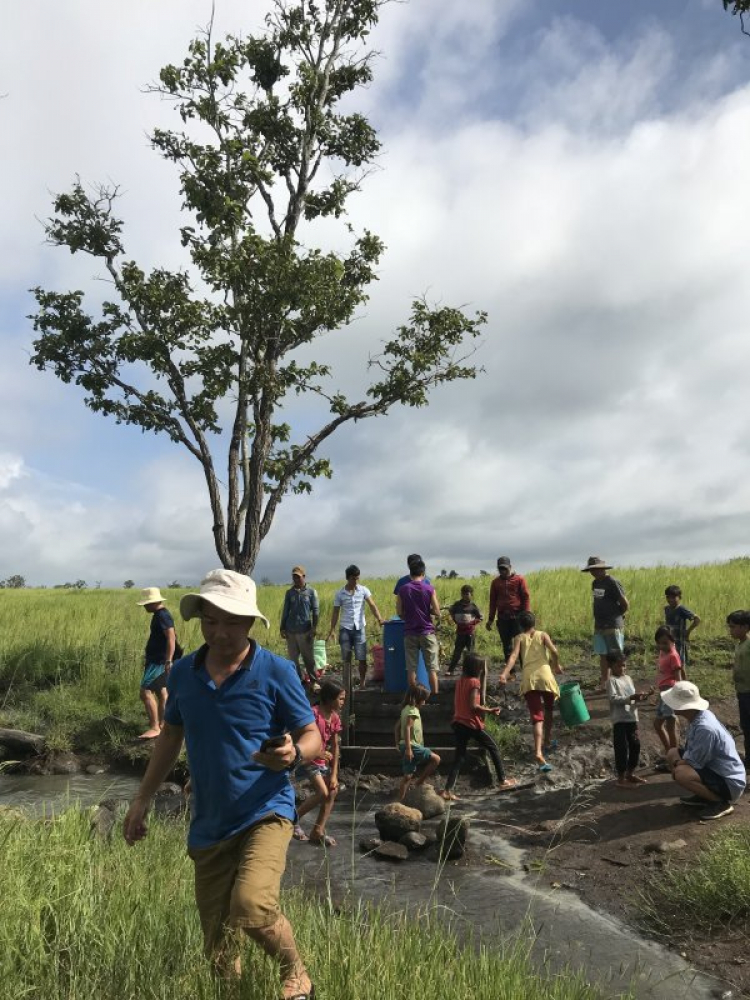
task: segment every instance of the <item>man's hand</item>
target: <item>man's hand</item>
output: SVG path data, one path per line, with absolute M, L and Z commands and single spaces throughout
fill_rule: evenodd
M 137 797 L 132 802 L 124 819 L 123 824 L 123 835 L 128 845 L 133 846 L 137 841 L 141 840 L 147 835 L 148 829 L 145 819 L 148 807 L 147 803 Z
M 295 759 L 294 743 L 290 734 L 286 734 L 284 743 L 278 747 L 271 748 L 263 752 L 257 751 L 251 755 L 254 761 L 264 767 L 276 772 L 280 772 L 288 769 Z
M 486 624 L 486 629 L 488 630 L 492 630 L 493 624 L 494 623 L 490 620 L 488 620 Z
M 504 685 L 506 685 L 508 680 L 507 676 L 505 673 L 501 673 L 499 676 L 498 680 L 499 684 Z
M 494 715 L 495 716 L 499 716 L 501 713 L 501 708 L 499 707 L 495 707 L 490 709 L 490 714 Z

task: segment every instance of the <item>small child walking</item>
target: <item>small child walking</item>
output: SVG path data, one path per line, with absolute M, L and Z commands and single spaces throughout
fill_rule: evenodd
M 327 680 L 320 687 L 320 703 L 312 709 L 321 737 L 323 747 L 320 757 L 308 764 L 297 766 L 295 776 L 300 780 L 308 779 L 314 791 L 298 807 L 298 820 L 293 833 L 294 839 L 328 847 L 336 847 L 336 840 L 324 832 L 334 806 L 339 786 L 338 778 L 340 754 L 340 734 L 342 730 L 340 715 L 346 699 L 345 689 L 335 681 Z M 318 806 L 318 815 L 309 837 L 299 823 L 303 816 Z
M 678 682 L 687 678 L 676 648 L 675 637 L 670 628 L 666 626 L 660 626 L 655 633 L 655 641 L 659 650 L 656 686 L 659 692 L 654 723 L 654 728 L 664 748 L 665 755 L 671 749 L 677 747 L 677 720 L 673 711 L 662 698 L 661 693 L 669 690 Z
M 506 791 L 516 786 L 516 780 L 506 778 L 498 748 L 494 740 L 485 730 L 484 716 L 488 714 L 499 715 L 500 709 L 481 704 L 481 691 L 480 676 L 486 669 L 486 660 L 475 653 L 464 654 L 462 675 L 457 681 L 454 694 L 454 712 L 452 726 L 455 737 L 455 758 L 442 795 L 446 800 L 453 801 L 459 798 L 452 792 L 467 753 L 468 743 L 472 740 L 489 753 L 497 776 L 497 791 Z
M 688 608 L 682 604 L 682 591 L 678 585 L 670 585 L 665 590 L 666 605 L 664 609 L 665 624 L 670 628 L 675 638 L 676 647 L 682 663 L 685 668 L 689 661 L 689 647 L 691 633 L 700 625 L 701 619 Z
M 410 687 L 405 694 L 399 719 L 396 724 L 394 732 L 396 747 L 401 756 L 401 765 L 403 777 L 399 789 L 399 799 L 403 800 L 412 781 L 421 786 L 427 777 L 433 774 L 440 764 L 440 757 L 424 745 L 423 728 L 420 709 L 430 697 L 430 693 L 424 686 L 415 684 Z
M 473 601 L 473 587 L 464 584 L 461 588 L 461 598 L 450 606 L 449 613 L 456 626 L 456 635 L 453 653 L 449 665 L 448 672 L 449 676 L 454 673 L 463 652 L 473 652 L 475 645 L 475 631 L 478 625 L 482 620 L 482 615 L 478 607 Z
M 613 740 L 616 770 L 618 775 L 616 783 L 619 788 L 632 789 L 646 781 L 635 774 L 640 758 L 640 744 L 636 703 L 645 699 L 654 691 L 637 693 L 633 682 L 626 672 L 627 668 L 626 657 L 622 651 L 616 650 L 607 654 L 607 661 L 611 672 L 607 682 L 607 693 L 610 705 L 610 713 L 613 726 Z
M 744 610 L 738 610 L 729 614 L 726 620 L 731 636 L 736 642 L 733 669 L 733 679 L 737 696 L 739 712 L 739 721 L 744 739 L 744 760 L 746 772 L 750 772 L 750 611 Z
M 535 615 L 531 612 L 521 612 L 518 616 L 518 622 L 523 632 L 515 637 L 512 651 L 499 678 L 500 684 L 506 684 L 509 675 L 519 660 L 522 670 L 520 691 L 526 700 L 532 724 L 534 741 L 534 755 L 540 771 L 551 771 L 552 767 L 544 756 L 557 746 L 551 741 L 554 702 L 559 698 L 559 687 L 555 677 L 564 671 L 560 668 L 558 651 L 547 633 L 536 629 Z

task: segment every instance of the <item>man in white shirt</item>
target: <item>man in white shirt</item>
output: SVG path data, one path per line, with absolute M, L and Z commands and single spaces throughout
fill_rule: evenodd
M 383 626 L 383 620 L 368 588 L 359 583 L 360 571 L 356 565 L 351 565 L 345 570 L 346 584 L 335 595 L 330 631 L 327 639 L 331 640 L 341 617 L 338 636 L 343 662 L 349 664 L 354 653 L 358 662 L 360 679 L 360 686 L 364 686 L 367 672 L 367 649 L 365 631 L 365 603 L 370 607 L 379 625 Z

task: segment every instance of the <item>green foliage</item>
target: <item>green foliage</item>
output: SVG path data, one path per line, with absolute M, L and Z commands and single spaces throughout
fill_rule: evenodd
M 750 917 L 750 830 L 744 826 L 733 825 L 720 828 L 688 864 L 673 861 L 647 883 L 641 895 L 641 908 L 648 925 L 660 931 L 673 934 L 676 926 L 687 924 L 697 931 L 703 930 L 709 932 L 716 927 L 731 925 L 737 931 L 747 928 Z
M 488 715 L 485 719 L 486 728 L 497 744 L 501 758 L 505 761 L 517 760 L 526 755 L 528 748 L 528 737 L 523 733 L 517 724 L 499 722 L 495 717 Z
M 202 941 L 193 899 L 192 866 L 185 854 L 183 828 L 152 821 L 147 839 L 131 849 L 117 833 L 108 842 L 90 837 L 88 816 L 71 810 L 52 822 L 35 822 L 0 816 L 0 839 L 3 849 L 0 884 L 5 916 L 0 923 L 0 976 L 4 996 L 43 1000 L 131 1000 L 261 1000 L 280 995 L 277 969 L 251 944 L 244 949 L 242 980 L 229 985 L 214 978 L 202 954 Z M 318 996 L 332 1000 L 388 1000 L 410 994 L 418 982 L 424 995 L 469 1000 L 482 996 L 499 1000 L 593 1000 L 602 995 L 579 976 L 561 970 L 551 974 L 532 968 L 526 943 L 497 941 L 464 945 L 437 908 L 416 915 L 371 908 L 344 910 L 297 891 L 285 894 L 282 904 L 316 984 Z
M 316 456 L 322 443 L 344 423 L 385 414 L 394 405 L 425 406 L 431 389 L 452 380 L 475 378 L 478 369 L 465 363 L 487 317 L 450 307 L 432 308 L 423 299 L 413 303 L 410 317 L 369 364 L 377 376 L 360 401 L 331 386 L 332 369 L 319 361 L 303 364 L 293 353 L 328 332 L 348 326 L 367 297 L 385 246 L 374 233 L 345 226 L 342 250 L 322 250 L 302 240 L 300 229 L 320 218 L 341 218 L 381 147 L 368 119 L 349 107 L 352 93 L 371 82 L 373 54 L 366 44 L 385 0 L 331 0 L 324 4 L 274 1 L 264 35 L 213 40 L 211 28 L 190 43 L 185 60 L 162 69 L 154 91 L 172 102 L 183 126 L 178 130 L 155 129 L 150 138 L 154 150 L 177 169 L 184 211 L 193 219 L 178 232 L 191 266 L 177 271 L 157 267 L 148 273 L 126 256 L 122 222 L 113 211 L 119 188 L 109 185 L 88 192 L 78 178 L 69 192 L 57 195 L 45 232 L 51 244 L 96 258 L 107 271 L 117 295 L 92 314 L 85 309 L 83 291 L 56 292 L 37 287 L 33 365 L 83 389 L 89 409 L 181 443 L 203 466 L 212 511 L 215 547 L 223 565 L 250 572 L 284 495 L 310 492 L 315 479 L 333 474 L 328 458 Z M 311 394 L 329 413 L 318 430 L 293 441 L 290 426 L 277 418 L 291 394 Z M 226 457 L 218 465 L 227 469 L 226 490 L 218 480 L 212 443 L 228 405 L 233 413 Z

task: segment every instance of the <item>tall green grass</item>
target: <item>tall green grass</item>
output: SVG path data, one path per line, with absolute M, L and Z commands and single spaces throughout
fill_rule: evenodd
M 687 924 L 694 931 L 709 931 L 723 925 L 732 925 L 738 931 L 746 934 L 750 921 L 750 829 L 744 826 L 733 825 L 722 828 L 706 842 L 689 864 L 672 863 L 651 879 L 644 888 L 641 898 L 641 909 L 648 924 L 660 932 L 673 933 L 676 926 Z
M 251 946 L 243 955 L 243 976 L 238 985 L 222 986 L 213 980 L 201 955 L 200 931 L 192 897 L 192 871 L 185 854 L 182 828 L 153 822 L 147 841 L 129 849 L 118 835 L 110 843 L 90 838 L 86 816 L 72 810 L 50 824 L 0 818 L 2 920 L 0 924 L 0 980 L 3 998 L 30 1000 L 266 1000 L 280 995 L 276 969 Z M 327 903 L 296 892 L 286 895 L 283 903 L 315 982 L 320 1000 L 387 1000 L 414 995 L 460 1000 L 483 997 L 495 1000 L 594 1000 L 601 995 L 576 974 L 545 975 L 533 970 L 524 947 L 493 942 L 466 948 L 433 912 L 409 917 L 374 909 L 340 914 Z
M 0 595 L 0 723 L 43 729 L 55 746 L 75 746 L 92 722 L 113 714 L 122 717 L 135 728 L 142 723 L 138 692 L 142 655 L 149 624 L 148 614 L 136 605 L 137 590 L 99 590 L 62 592 L 58 590 L 1 590 Z M 691 567 L 669 566 L 640 569 L 615 569 L 632 603 L 626 629 L 631 655 L 631 671 L 638 680 L 649 680 L 654 672 L 653 632 L 662 619 L 664 587 L 675 582 L 682 587 L 685 603 L 703 619 L 693 644 L 690 675 L 711 699 L 731 693 L 732 646 L 724 623 L 727 612 L 750 604 L 750 559 L 736 559 L 726 563 Z M 573 568 L 543 570 L 527 576 L 539 626 L 549 632 L 561 650 L 563 664 L 573 675 L 592 682 L 597 668 L 590 649 L 591 621 L 590 577 Z M 258 603 L 273 625 L 269 631 L 258 625 L 253 633 L 274 652 L 286 653 L 278 629 L 286 586 L 260 587 Z M 177 621 L 177 633 L 186 650 L 200 644 L 199 624 L 179 622 L 179 598 L 186 590 L 164 591 Z M 366 580 L 383 616 L 394 614 L 394 579 Z M 341 582 L 314 583 L 321 599 L 321 636 L 327 635 L 334 595 Z M 497 633 L 479 627 L 478 651 L 497 662 L 501 654 Z M 447 606 L 459 597 L 463 580 L 436 579 L 440 604 Z M 475 602 L 486 614 L 491 577 L 472 579 Z M 329 657 L 336 665 L 339 651 L 333 641 L 329 646 Z M 370 624 L 369 643 L 378 642 L 378 629 Z M 445 634 L 444 648 L 449 652 L 451 634 Z

